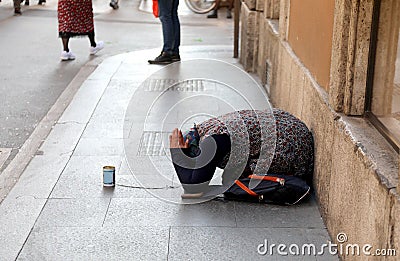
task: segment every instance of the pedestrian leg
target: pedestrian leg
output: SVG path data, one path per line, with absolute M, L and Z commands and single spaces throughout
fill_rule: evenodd
M 14 15 L 20 15 L 22 14 L 21 9 L 21 1 L 19 0 L 13 0 L 14 10 Z
M 220 6 L 220 0 L 216 0 L 216 4 L 214 8 L 208 16 L 207 14 L 207 18 L 218 18 L 218 10 Z
M 179 50 L 180 44 L 180 37 L 181 39 L 180 32 L 180 23 L 178 15 L 178 12 L 179 0 L 173 0 L 172 16 L 172 20 L 173 36 L 174 36 L 172 48 L 172 52 L 173 58 L 171 58 L 175 61 L 180 61 L 180 54 Z
M 61 54 L 61 60 L 64 61 L 73 60 L 75 59 L 75 55 L 70 51 L 69 46 L 69 41 L 70 37 L 66 35 L 62 36 L 61 38 L 63 46 L 63 50 Z
M 69 52 L 69 37 L 67 36 L 60 38 L 62 39 L 63 49 L 64 51 Z
M 232 17 L 232 15 L 231 11 L 233 8 L 234 0 L 228 0 L 227 15 L 226 17 L 229 19 L 233 18 Z
M 88 35 L 88 36 L 90 43 L 91 47 L 96 47 L 95 37 L 95 33 L 94 32 L 90 32 Z

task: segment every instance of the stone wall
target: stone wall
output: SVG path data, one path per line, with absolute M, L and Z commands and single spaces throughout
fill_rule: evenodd
M 398 156 L 375 129 L 363 118 L 351 118 L 335 111 L 331 103 L 332 99 L 329 93 L 318 85 L 308 70 L 297 57 L 286 40 L 286 28 L 281 27 L 287 23 L 273 19 L 263 13 L 274 0 L 265 0 L 262 11 L 252 10 L 244 2 L 242 7 L 241 26 L 242 37 L 241 52 L 241 61 L 246 70 L 256 72 L 262 83 L 266 85 L 266 64 L 269 63 L 269 95 L 273 105 L 288 111 L 303 120 L 314 134 L 315 142 L 315 157 L 314 185 L 322 216 L 334 242 L 338 233 L 343 232 L 347 234 L 349 244 L 369 244 L 375 248 L 396 248 L 400 256 L 400 201 L 398 183 L 399 167 Z M 342 260 L 376 260 L 375 256 L 342 256 Z M 243 45 L 249 42 L 249 34 L 256 45 Z M 280 5 L 287 8 L 288 0 L 282 0 Z M 387 257 L 378 260 L 396 260 L 396 258 Z M 253 36 L 254 32 L 258 32 L 258 37 Z M 364 69 L 356 68 L 355 71 Z M 333 71 L 340 68 L 332 68 Z M 335 63 L 340 64 L 336 59 Z
M 241 22 L 241 26 L 240 30 L 241 34 L 240 39 L 240 61 L 248 72 L 254 72 L 254 68 L 256 63 L 256 58 L 255 54 L 258 50 L 258 37 L 259 33 L 258 28 L 258 21 L 257 17 L 259 12 L 250 9 L 246 4 L 242 4 L 241 7 L 240 18 Z
M 274 106 L 287 110 L 304 121 L 314 134 L 315 142 L 315 161 L 314 186 L 320 206 L 320 210 L 332 238 L 335 239 L 336 235 L 342 232 L 346 233 L 351 244 L 370 244 L 376 248 L 399 248 L 400 239 L 399 235 L 400 221 L 399 208 L 400 202 L 393 185 L 386 185 L 375 163 L 364 144 L 355 138 L 357 134 L 352 128 L 352 124 L 344 116 L 333 111 L 329 104 L 327 95 L 323 89 L 318 85 L 296 57 L 287 44 L 279 43 L 279 58 L 276 83 L 270 86 L 271 100 Z M 376 131 L 370 140 L 376 140 L 381 136 Z M 380 152 L 390 154 L 391 149 L 389 146 Z M 364 258 L 359 260 L 375 260 L 376 257 Z M 361 120 L 365 128 L 372 128 Z M 347 256 L 343 260 L 352 260 L 353 257 Z M 394 169 L 396 167 L 392 161 Z

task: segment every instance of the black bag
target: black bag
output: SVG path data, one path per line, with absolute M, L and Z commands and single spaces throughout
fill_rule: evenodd
M 258 175 L 251 175 L 247 178 L 240 179 L 235 181 L 235 184 L 224 193 L 224 198 L 230 200 L 257 202 L 284 205 L 292 205 L 297 203 L 303 199 L 310 191 L 310 188 L 305 181 L 297 177 L 277 174 L 269 174 L 264 176 Z M 249 188 L 250 179 L 254 179 L 259 182 L 254 189 Z

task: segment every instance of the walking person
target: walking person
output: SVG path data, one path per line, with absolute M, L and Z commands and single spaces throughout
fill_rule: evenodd
M 95 38 L 93 15 L 92 0 L 58 0 L 58 8 L 59 36 L 62 40 L 63 50 L 61 54 L 61 61 L 75 60 L 75 56 L 69 48 L 69 40 L 71 37 L 88 36 L 90 43 L 89 53 L 92 55 L 96 54 L 97 52 L 104 48 L 104 43 L 100 41 L 96 43 Z
M 19 0 L 13 0 L 14 12 L 14 14 L 15 16 L 22 15 L 21 8 L 21 1 Z
M 43 5 L 41 4 L 46 3 L 46 0 L 39 0 L 38 3 L 38 5 Z M 28 6 L 29 6 L 30 2 L 29 0 L 25 0 L 25 5 Z
M 216 0 L 216 4 L 214 8 L 208 16 L 207 14 L 207 18 L 218 18 L 218 9 L 219 9 L 221 4 L 221 0 Z M 234 0 L 227 0 L 228 4 L 227 9 L 227 18 L 230 19 L 232 18 L 232 12 L 231 12 L 233 8 Z
M 13 0 L 14 12 L 14 14 L 15 16 L 22 15 L 21 7 L 21 3 L 24 2 L 23 0 Z M 46 3 L 46 0 L 39 0 L 38 3 L 38 5 L 43 5 L 41 4 Z M 25 5 L 25 6 L 29 6 L 30 3 L 29 0 L 25 0 Z
M 158 2 L 159 18 L 161 22 L 162 26 L 163 42 L 163 46 L 161 54 L 154 59 L 147 61 L 151 64 L 168 64 L 173 62 L 180 61 L 179 47 L 180 45 L 180 22 L 178 16 L 178 10 L 179 0 L 159 0 Z
M 110 0 L 110 4 L 109 2 L 110 7 L 111 7 L 115 10 L 119 8 L 119 3 L 118 5 L 119 0 Z

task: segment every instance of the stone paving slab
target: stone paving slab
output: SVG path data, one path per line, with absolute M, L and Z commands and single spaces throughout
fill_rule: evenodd
M 81 138 L 75 150 L 74 155 L 79 156 L 117 156 L 123 154 L 123 143 L 124 145 L 123 139 L 119 138 L 100 138 L 102 137 L 95 138 L 89 137 L 91 138 Z
M 17 260 L 41 261 L 46 260 L 115 260 L 165 260 L 168 253 L 169 228 L 115 227 L 35 227 L 26 243 Z
M 31 161 L 29 165 L 26 169 L 23 176 L 19 179 L 18 183 L 8 195 L 9 198 L 30 197 L 41 199 L 45 199 L 48 197 L 56 183 L 58 182 L 60 175 L 65 167 L 69 159 L 70 155 L 65 155 L 61 156 L 58 155 L 54 156 L 37 156 Z
M 63 227 L 102 227 L 106 213 L 110 203 L 110 199 L 104 198 L 80 198 L 78 199 L 48 199 L 45 206 L 42 210 L 41 214 L 36 222 L 35 226 L 42 227 L 62 226 Z
M 57 183 L 51 193 L 50 198 L 71 198 L 104 197 L 112 197 L 111 191 L 102 189 L 102 167 L 108 165 L 119 167 L 121 163 L 121 156 L 72 156 L 70 159 Z
M 50 197 L 53 198 L 85 198 L 89 197 L 124 198 L 141 198 L 154 197 L 150 190 L 131 187 L 157 187 L 174 186 L 171 182 L 172 177 L 164 181 L 159 179 L 155 180 L 150 177 L 142 176 L 136 179 L 129 171 L 127 166 L 122 163 L 123 159 L 119 156 L 72 156 L 62 175 L 55 186 Z M 102 189 L 102 167 L 106 165 L 111 165 L 116 166 L 116 183 L 119 185 L 114 188 Z M 157 195 L 164 197 L 171 197 L 171 190 L 165 189 L 157 191 Z
M 107 226 L 147 226 L 158 227 L 181 226 L 197 227 L 198 226 L 209 226 L 213 227 L 220 226 L 236 226 L 234 206 L 234 202 L 224 203 L 212 201 L 199 204 L 179 205 L 155 198 L 137 199 L 127 198 L 125 199 L 112 199 L 104 225 Z
M 172 227 L 171 230 L 168 260 L 334 260 L 328 255 L 319 256 L 311 255 L 290 255 L 287 248 L 288 255 L 284 256 L 278 254 L 276 246 L 271 252 L 270 250 L 271 244 L 284 244 L 289 247 L 292 243 L 301 247 L 304 243 L 307 235 L 319 233 L 319 230 L 309 230 L 293 228 L 245 228 L 223 227 Z M 260 244 L 267 246 L 267 251 L 264 247 L 260 247 L 260 255 L 257 250 Z M 320 241 L 318 242 L 306 242 L 309 243 L 314 243 L 318 248 Z M 264 240 L 267 240 L 267 245 Z
M 75 121 L 69 122 L 59 122 L 54 125 L 49 135 L 46 140 L 39 149 L 39 154 L 49 156 L 58 156 L 67 155 L 71 156 L 76 146 L 76 145 L 85 129 L 86 123 L 79 123 Z
M 237 217 L 237 223 L 239 227 L 257 227 L 302 228 L 326 228 L 319 214 L 318 208 L 316 208 L 316 201 L 312 198 L 310 198 L 298 205 L 290 206 L 281 206 L 257 204 L 253 204 L 238 202 L 235 206 L 235 210 Z
M 103 93 L 105 88 L 107 87 L 108 81 L 101 79 L 87 79 L 75 95 L 71 103 L 67 108 L 59 120 L 60 123 L 73 121 L 79 123 L 87 123 L 91 116 L 98 103 L 99 99 Z
M 0 249 L 0 256 L 2 260 L 13 260 L 17 257 L 19 252 L 24 244 L 25 241 L 28 237 L 42 208 L 46 204 L 46 199 L 38 199 L 31 197 L 21 197 L 17 198 L 9 196 L 5 198 L 0 206 L 0 228 L 1 226 L 0 235 L 0 242 L 2 242 L 2 246 Z

